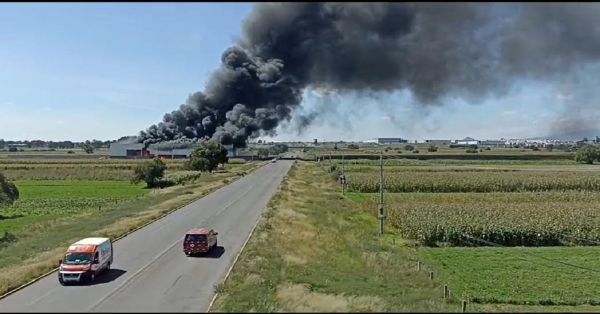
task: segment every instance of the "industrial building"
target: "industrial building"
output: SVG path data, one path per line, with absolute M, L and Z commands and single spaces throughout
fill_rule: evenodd
M 452 143 L 452 140 L 425 140 L 425 143 L 433 145 L 448 145 Z
M 110 144 L 109 153 L 112 158 L 149 158 L 148 154 L 143 143 L 130 143 L 116 142 Z
M 408 142 L 406 139 L 398 138 L 377 138 L 377 143 L 381 145 L 390 145 L 407 143 Z
M 116 142 L 111 144 L 109 150 L 111 158 L 153 158 L 155 157 L 171 159 L 176 159 L 189 158 L 193 151 L 202 144 L 195 143 L 191 143 L 182 147 L 180 143 L 177 144 L 179 148 L 169 148 L 167 144 L 162 143 L 158 144 L 150 144 L 147 149 L 143 143 L 136 143 Z M 245 153 L 239 155 L 233 145 L 224 145 L 228 152 L 228 158 L 238 158 L 251 159 L 255 157 L 251 154 Z

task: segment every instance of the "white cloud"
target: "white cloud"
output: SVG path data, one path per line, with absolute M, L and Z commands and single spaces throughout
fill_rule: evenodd
M 502 114 L 504 116 L 514 116 L 514 115 L 518 114 L 518 112 L 513 110 L 505 110 L 507 111 L 503 111 Z
M 332 89 L 324 87 L 316 87 L 310 89 L 311 94 L 317 97 L 334 96 L 338 95 L 338 92 L 334 89 Z
M 572 96 L 568 94 L 558 93 L 556 96 L 557 99 L 562 100 L 568 100 L 572 99 Z

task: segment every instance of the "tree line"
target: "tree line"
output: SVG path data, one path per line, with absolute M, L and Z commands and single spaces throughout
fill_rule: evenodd
M 89 147 L 93 149 L 104 148 L 108 148 L 115 140 L 100 141 L 95 139 L 91 140 L 87 140 L 82 142 L 64 141 L 52 141 L 36 140 L 12 141 L 8 141 L 0 138 L 0 149 L 6 149 L 14 151 L 24 148 L 33 149 L 71 149 Z
M 209 144 L 200 146 L 195 149 L 185 163 L 184 169 L 211 173 L 218 168 L 219 164 L 223 164 L 228 163 L 227 150 L 221 143 L 210 143 Z M 134 170 L 134 174 L 132 180 L 133 183 L 145 182 L 148 188 L 167 186 L 172 184 L 163 179 L 164 173 L 167 167 L 163 160 L 159 158 L 146 161 L 138 165 Z

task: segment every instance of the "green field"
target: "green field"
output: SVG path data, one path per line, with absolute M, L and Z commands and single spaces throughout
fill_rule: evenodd
M 497 303 L 543 305 L 572 305 L 587 304 L 600 305 L 600 258 L 600 247 L 577 247 L 511 248 L 487 248 L 445 248 L 425 249 L 423 253 L 433 265 L 435 269 L 455 293 L 472 302 L 483 303 Z
M 110 159 L 55 159 L 40 158 L 36 159 L 8 159 L 4 160 L 0 159 L 0 169 L 9 180 L 99 180 L 103 181 L 108 180 L 120 180 L 129 181 L 133 173 L 134 167 L 145 160 L 125 159 L 118 160 Z M 183 170 L 183 160 L 167 160 L 167 176 L 170 172 Z
M 15 182 L 20 193 L 20 199 L 12 206 L 0 209 L 0 234 L 7 232 L 14 234 L 28 231 L 30 224 L 43 222 L 67 216 L 81 215 L 111 206 L 140 197 L 151 191 L 143 188 L 144 184 L 133 185 L 125 181 L 78 181 L 66 180 L 40 181 L 24 180 Z

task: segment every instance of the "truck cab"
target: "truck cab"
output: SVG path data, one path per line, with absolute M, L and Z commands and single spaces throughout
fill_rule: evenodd
M 94 281 L 96 276 L 102 272 L 110 270 L 110 267 L 113 262 L 113 248 L 112 241 L 108 238 L 85 238 L 69 246 L 63 258 L 59 261 L 59 265 L 58 279 L 61 284 L 76 282 L 90 282 Z

